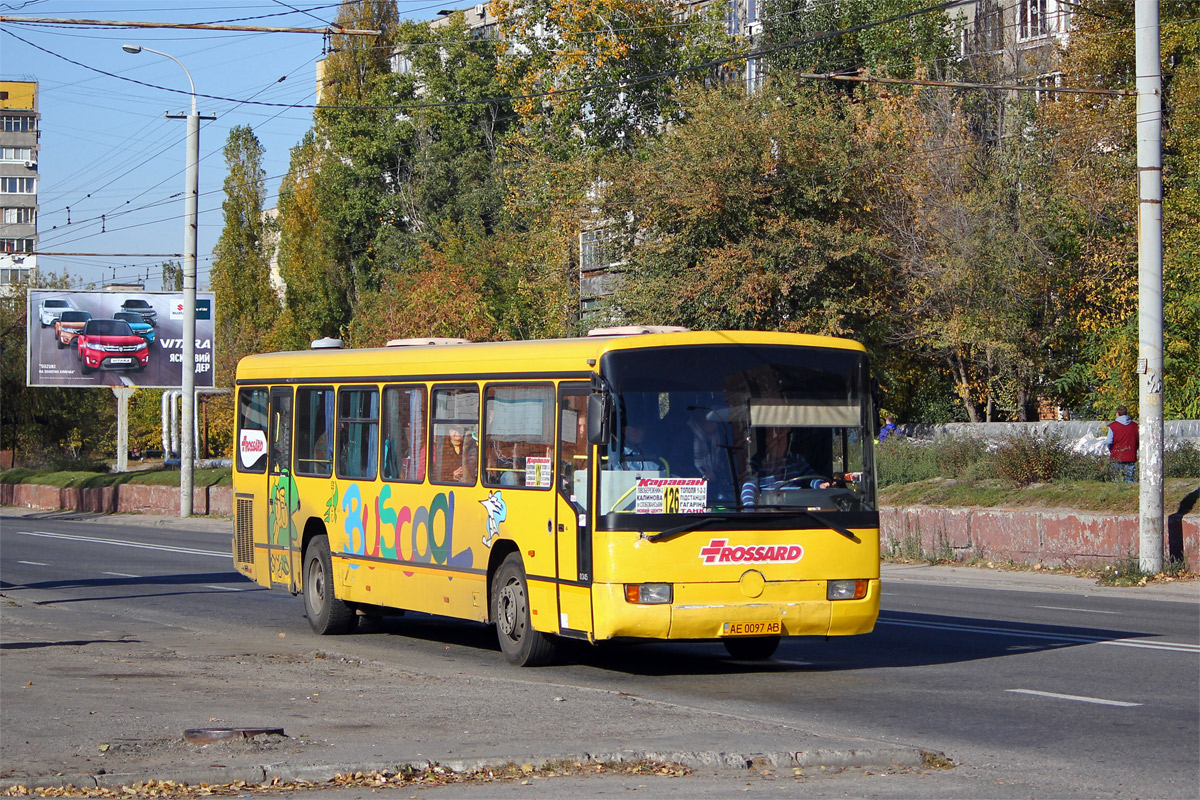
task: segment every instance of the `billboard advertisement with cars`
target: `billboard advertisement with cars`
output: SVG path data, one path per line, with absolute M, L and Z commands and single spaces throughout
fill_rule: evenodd
M 68 387 L 125 385 L 154 388 L 179 388 L 182 382 L 183 328 L 183 297 L 181 292 L 157 293 L 114 291 L 72 291 L 31 289 L 28 294 L 28 332 L 27 385 Z M 213 387 L 214 341 L 213 294 L 209 291 L 196 293 L 195 387 Z

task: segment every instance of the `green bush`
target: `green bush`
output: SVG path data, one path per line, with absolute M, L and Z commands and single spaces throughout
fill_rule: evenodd
M 92 458 L 80 457 L 62 456 L 49 458 L 48 470 L 62 472 L 83 472 L 106 473 L 110 472 L 110 467 L 107 461 Z
M 993 453 L 996 475 L 1018 487 L 1028 486 L 1035 483 L 1049 483 L 1061 478 L 1072 455 L 1065 445 L 1061 437 L 1053 434 L 1039 435 L 1028 434 L 1011 434 L 1004 437 Z
M 1185 441 L 1180 446 L 1166 450 L 1164 454 L 1164 478 L 1200 478 L 1200 449 L 1190 441 Z
M 983 474 L 983 469 L 990 468 L 991 458 L 984 441 L 960 436 L 941 439 L 934 442 L 933 453 L 940 476 L 948 478 L 987 477 L 987 473 Z
M 1116 481 L 1118 477 L 1113 469 L 1109 458 L 1103 454 L 1084 454 L 1067 451 L 1067 456 L 1062 465 L 1058 476 L 1058 480 L 1077 481 Z
M 935 456 L 933 443 L 897 437 L 892 437 L 879 444 L 876 448 L 876 461 L 878 485 L 883 486 L 916 482 L 940 476 Z

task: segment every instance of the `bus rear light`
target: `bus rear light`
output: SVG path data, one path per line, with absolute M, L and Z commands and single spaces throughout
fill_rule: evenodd
M 625 597 L 628 602 L 634 604 L 670 604 L 673 599 L 673 588 L 671 584 L 665 583 L 650 583 L 646 584 L 625 584 Z
M 837 600 L 856 600 L 866 598 L 869 581 L 865 580 L 830 580 L 827 585 L 827 599 L 832 601 Z

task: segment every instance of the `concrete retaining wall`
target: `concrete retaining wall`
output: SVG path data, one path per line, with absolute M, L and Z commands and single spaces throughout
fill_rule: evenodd
M 161 515 L 178 515 L 180 502 L 179 487 L 137 485 L 131 484 L 81 489 L 29 484 L 0 484 L 0 504 L 47 510 L 61 509 L 105 513 L 139 513 Z M 196 487 L 193 492 L 193 514 L 198 515 L 232 516 L 232 488 L 228 486 Z
M 881 510 L 881 548 L 883 552 L 914 552 L 918 543 L 923 553 L 946 556 L 958 561 L 981 557 L 1030 565 L 1040 563 L 1049 566 L 1079 566 L 1118 562 L 1139 553 L 1139 521 L 1137 515 L 1096 514 L 1063 510 L 1018 510 L 918 507 L 886 507 Z M 1193 572 L 1200 568 L 1200 515 L 1171 514 L 1165 522 L 1164 559 L 1185 560 Z
M 1093 514 L 1063 510 L 1019 510 L 918 507 L 884 507 L 881 511 L 881 547 L 884 553 L 912 551 L 918 543 L 924 553 L 943 554 L 958 560 L 968 560 L 978 556 L 1030 565 L 1040 563 L 1050 566 L 1078 566 L 1120 561 L 1138 553 L 1138 515 Z M 63 489 L 48 486 L 0 484 L 0 504 L 50 510 L 65 509 L 104 513 L 135 513 L 179 515 L 179 492 L 177 487 L 128 485 L 88 489 Z M 1185 560 L 1193 571 L 1200 569 L 1200 514 L 1174 514 L 1166 519 L 1164 557 Z M 194 515 L 232 516 L 232 487 L 196 488 L 193 500 Z

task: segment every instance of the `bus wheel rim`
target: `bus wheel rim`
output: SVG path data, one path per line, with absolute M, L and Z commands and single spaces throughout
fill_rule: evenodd
M 324 585 L 323 587 L 324 578 L 323 571 L 318 563 L 314 562 L 309 577 L 309 581 L 312 586 L 313 592 L 313 597 L 319 602 L 323 600 L 324 594 Z
M 513 582 L 504 586 L 500 592 L 500 623 L 501 631 L 511 639 L 515 640 L 519 638 L 520 586 Z

